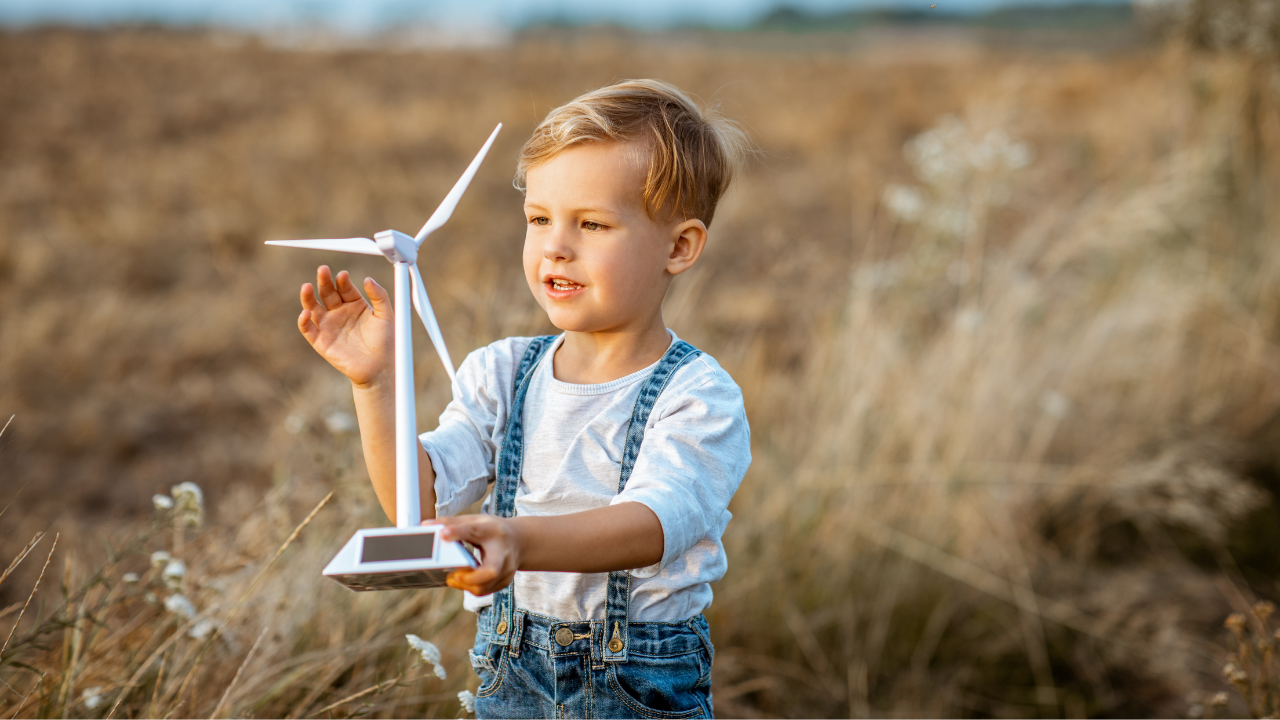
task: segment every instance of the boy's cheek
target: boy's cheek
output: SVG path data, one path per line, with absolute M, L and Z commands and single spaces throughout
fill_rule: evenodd
M 545 304 L 546 300 L 542 292 L 542 285 L 539 279 L 536 269 L 534 272 L 526 272 L 526 278 L 527 284 L 537 303 L 546 310 Z

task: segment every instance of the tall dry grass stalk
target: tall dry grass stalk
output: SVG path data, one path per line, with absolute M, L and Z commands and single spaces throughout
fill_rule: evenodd
M 1114 55 L 1020 54 L 954 39 L 814 50 L 803 39 L 641 38 L 603 33 L 531 35 L 486 52 L 280 50 L 241 38 L 195 33 L 41 31 L 0 37 L 3 74 L 4 137 L 0 203 L 0 301 L 23 312 L 0 315 L 0 375 L 0 404 L 18 412 L 5 487 L 31 484 L 0 545 L 13 558 L 53 522 L 63 533 L 64 587 L 14 628 L 14 643 L 0 658 L 0 713 L 27 716 L 180 716 L 455 715 L 471 677 L 465 654 L 474 627 L 451 592 L 351 594 L 317 573 L 352 528 L 383 523 L 365 478 L 346 387 L 292 333 L 296 287 L 314 272 L 305 259 L 263 251 L 259 239 L 409 224 L 469 155 L 464 129 L 491 115 L 513 121 L 494 158 L 508 157 L 549 107 L 615 77 L 658 76 L 717 100 L 747 125 L 766 154 L 724 201 L 701 266 L 674 286 L 665 311 L 669 325 L 719 359 L 745 390 L 755 455 L 725 539 L 731 566 L 708 611 L 717 647 L 715 706 L 730 716 L 1168 715 L 1222 710 L 1223 618 L 1275 593 L 1275 493 L 1258 482 L 1280 466 L 1272 441 L 1280 430 L 1280 243 L 1275 243 L 1276 100 L 1258 90 L 1255 60 L 1138 48 Z M 452 349 L 548 330 L 520 279 L 518 198 L 502 169 L 484 171 L 425 269 Z M 207 523 L 194 529 L 165 508 L 147 523 L 139 511 L 153 493 L 189 479 L 208 493 Z M 428 363 L 420 380 L 424 427 L 448 395 L 444 375 Z M 36 578 L 24 562 L 0 586 L 0 604 L 20 605 Z M 404 644 L 410 632 L 440 644 L 446 681 Z M 124 550 L 97 550 L 88 537 L 124 538 Z M 336 501 L 301 525 L 298 520 L 332 491 Z
M 1280 663 L 1277 659 L 1277 645 L 1280 641 L 1280 630 L 1272 631 L 1270 618 L 1276 608 L 1273 603 L 1266 601 L 1255 604 L 1249 613 L 1232 613 L 1223 624 L 1230 630 L 1237 645 L 1236 650 L 1229 658 L 1222 671 L 1224 677 L 1242 697 L 1251 716 L 1260 718 L 1276 716 L 1280 711 Z M 1225 704 L 1219 698 L 1218 705 Z

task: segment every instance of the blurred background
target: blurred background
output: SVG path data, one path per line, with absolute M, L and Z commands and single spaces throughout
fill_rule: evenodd
M 669 326 L 719 360 L 742 386 L 753 431 L 753 465 L 735 499 L 725 541 L 731 564 L 712 605 L 715 709 L 723 716 L 1215 717 L 1280 714 L 1280 666 L 1269 602 L 1280 596 L 1280 246 L 1275 208 L 1280 168 L 1280 1 L 1182 0 L 1085 4 L 970 1 L 731 0 L 697 3 L 305 1 L 1 0 L 0 21 L 0 425 L 0 657 L 0 711 L 14 717 L 456 717 L 468 712 L 457 693 L 476 689 L 466 654 L 475 625 L 454 591 L 350 593 L 318 572 L 355 529 L 385 524 L 365 475 L 348 385 L 297 334 L 298 289 L 323 261 L 391 285 L 385 260 L 264 248 L 267 238 L 350 236 L 421 225 L 498 121 L 506 127 L 450 223 L 429 240 L 420 263 L 454 357 L 508 335 L 553 332 L 521 278 L 522 197 L 511 185 L 516 150 L 548 110 L 619 78 L 665 78 L 744 125 L 760 150 L 719 207 L 704 260 L 674 284 L 664 311 Z M 422 332 L 416 344 L 419 425 L 430 428 L 449 397 L 449 385 Z M 421 658 L 406 633 L 437 643 L 441 659 Z

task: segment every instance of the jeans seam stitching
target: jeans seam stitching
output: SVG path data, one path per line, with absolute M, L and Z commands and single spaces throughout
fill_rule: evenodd
M 495 678 L 493 686 L 486 691 L 481 692 L 478 690 L 477 697 L 490 697 L 500 688 L 505 678 L 507 667 L 507 651 L 504 647 L 500 652 L 501 657 L 498 664 L 498 668 L 496 671 L 497 677 Z
M 634 653 L 635 656 L 645 658 L 653 658 L 657 659 L 666 658 L 676 658 L 695 654 L 701 651 L 701 647 L 695 649 L 672 654 L 649 654 L 638 652 Z
M 594 706 L 594 701 L 593 688 L 590 652 L 582 658 L 583 671 L 585 679 L 586 711 L 585 716 L 589 718 L 595 717 Z

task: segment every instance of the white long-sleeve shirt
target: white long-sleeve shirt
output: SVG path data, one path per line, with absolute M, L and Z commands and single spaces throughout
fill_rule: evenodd
M 721 537 L 732 515 L 727 508 L 750 463 L 750 434 L 740 389 L 712 357 L 704 353 L 680 366 L 661 393 L 648 419 L 643 443 L 625 490 L 617 492 L 625 437 L 638 392 L 654 366 L 607 383 L 583 385 L 562 382 L 553 376 L 552 357 L 563 341 L 562 335 L 541 359 L 532 376 L 524 404 L 524 462 L 515 500 L 516 516 L 550 516 L 582 511 L 624 502 L 639 502 L 650 508 L 661 522 L 665 549 L 658 565 L 632 570 L 630 620 L 678 622 L 696 615 L 712 603 L 710 584 L 724 576 L 727 565 Z M 470 353 L 458 371 L 453 398 L 440 417 L 438 429 L 420 435 L 436 474 L 437 517 L 456 515 L 485 495 L 495 477 L 496 458 L 504 437 L 519 361 L 532 338 L 507 338 Z M 515 603 L 518 608 L 568 621 L 604 619 L 608 573 L 522 572 L 515 574 Z M 491 603 L 491 597 L 466 596 L 464 605 L 474 612 Z

